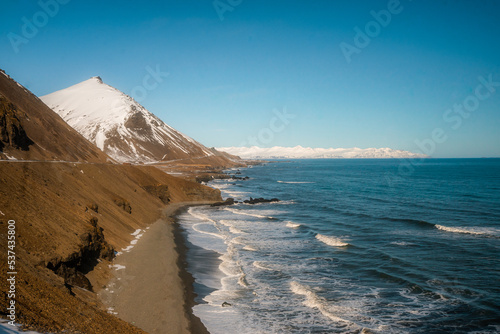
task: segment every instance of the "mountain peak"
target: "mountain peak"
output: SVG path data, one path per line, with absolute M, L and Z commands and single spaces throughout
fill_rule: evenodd
M 199 143 L 169 126 L 142 106 L 132 98 L 113 87 L 103 83 L 101 77 L 92 77 L 91 79 L 42 97 L 43 101 L 57 113 L 71 126 L 102 150 L 117 161 L 126 162 L 156 162 L 162 160 L 168 160 L 194 158 L 212 156 L 213 152 Z
M 88 80 L 92 80 L 98 82 L 98 83 L 103 84 L 103 82 L 100 76 L 95 76 L 93 77 L 92 77 Z

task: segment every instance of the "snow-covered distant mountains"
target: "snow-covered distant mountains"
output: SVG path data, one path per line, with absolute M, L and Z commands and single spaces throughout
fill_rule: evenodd
M 94 77 L 78 84 L 42 97 L 40 99 L 56 112 L 73 128 L 111 157 L 120 162 L 156 162 L 162 160 L 170 160 L 200 158 L 213 156 L 214 152 L 191 138 L 172 128 L 146 109 L 132 98 L 118 90 L 102 82 L 101 77 Z
M 283 147 L 277 146 L 269 148 L 262 148 L 254 146 L 252 147 L 221 147 L 217 149 L 240 157 L 244 159 L 309 159 L 332 158 L 424 158 L 428 156 L 407 151 L 399 150 L 395 150 L 388 148 L 369 148 L 365 149 L 355 148 L 308 148 L 300 146 L 292 147 Z

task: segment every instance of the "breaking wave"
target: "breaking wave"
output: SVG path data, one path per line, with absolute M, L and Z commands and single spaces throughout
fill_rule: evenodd
M 435 227 L 440 230 L 448 232 L 457 233 L 476 235 L 480 235 L 484 236 L 495 237 L 497 238 L 500 237 L 498 231 L 494 229 L 481 228 L 473 227 L 450 227 L 436 224 Z
M 290 282 L 290 288 L 292 292 L 298 295 L 304 296 L 306 300 L 302 303 L 308 307 L 318 309 L 323 315 L 327 317 L 333 321 L 343 323 L 349 325 L 358 327 L 356 324 L 346 319 L 342 318 L 335 314 L 336 313 L 333 307 L 327 303 L 325 299 L 319 296 L 310 288 L 295 281 Z
M 350 244 L 343 241 L 342 240 L 335 237 L 322 235 L 321 234 L 317 234 L 316 237 L 318 240 L 330 246 L 335 247 L 345 247 L 350 245 Z
M 291 221 L 287 221 L 286 223 L 286 227 L 293 228 L 298 228 L 302 225 Z
M 278 183 L 291 184 L 313 184 L 317 182 L 315 182 L 299 181 L 277 181 Z

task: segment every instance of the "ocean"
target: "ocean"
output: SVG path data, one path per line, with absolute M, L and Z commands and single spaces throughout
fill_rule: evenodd
M 500 333 L 500 159 L 426 159 L 417 161 L 414 166 L 398 160 L 370 159 L 308 160 L 276 161 L 242 169 L 237 176 L 249 176 L 250 180 L 215 180 L 209 185 L 221 189 L 223 197 L 232 197 L 240 201 L 251 197 L 280 198 L 280 203 L 244 204 L 222 207 L 192 207 L 178 218 L 189 248 L 187 253 L 188 269 L 195 279 L 195 290 L 198 296 L 194 312 L 204 323 L 212 334 L 233 333 Z M 238 170 L 229 170 L 232 176 Z

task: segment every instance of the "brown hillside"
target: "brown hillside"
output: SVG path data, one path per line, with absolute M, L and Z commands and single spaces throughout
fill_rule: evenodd
M 114 252 L 127 246 L 133 238 L 131 233 L 140 228 L 144 228 L 156 220 L 167 203 L 204 200 L 220 200 L 220 191 L 170 176 L 153 167 L 101 164 L 46 162 L 12 162 L 2 161 L 0 167 L 0 253 L 7 254 L 7 220 L 15 220 L 17 236 L 16 253 L 17 273 L 17 321 L 41 330 L 56 332 L 65 330 L 70 333 L 142 333 L 142 331 L 107 313 L 94 294 L 104 286 L 110 274 L 109 264 Z M 7 306 L 6 264 L 5 257 L 0 263 L 2 297 L 0 301 L 1 317 L 6 317 L 5 310 Z

